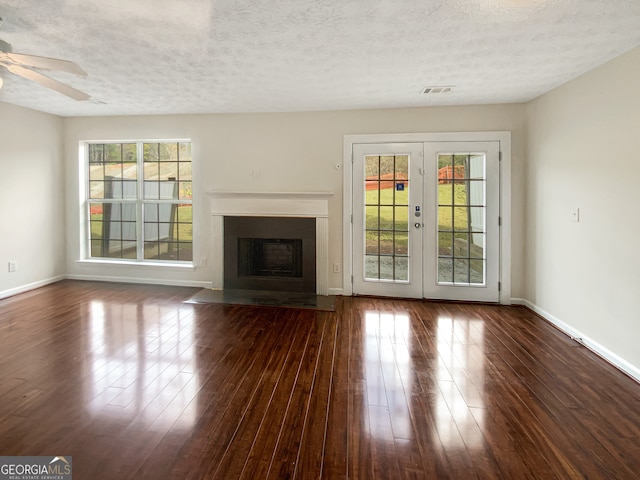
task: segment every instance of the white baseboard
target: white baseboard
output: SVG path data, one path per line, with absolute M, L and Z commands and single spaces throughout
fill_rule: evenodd
M 62 275 L 58 276 L 21 286 L 11 289 L 0 292 L 0 299 L 2 299 L 23 293 L 57 282 L 62 280 L 66 277 Z
M 151 278 L 143 277 L 111 276 L 76 275 L 67 275 L 63 278 L 74 280 L 110 282 L 119 283 L 128 283 L 143 284 L 162 285 L 188 287 L 207 288 L 212 288 L 212 282 L 202 281 L 192 281 L 174 280 Z
M 625 373 L 640 383 L 640 369 L 600 344 L 543 309 L 528 300 L 520 298 L 512 298 L 512 304 L 517 304 L 525 306 L 555 326 L 564 333 L 601 357 L 606 361 Z
M 344 295 L 344 290 L 341 288 L 329 288 L 328 291 L 328 295 L 333 295 L 340 296 Z

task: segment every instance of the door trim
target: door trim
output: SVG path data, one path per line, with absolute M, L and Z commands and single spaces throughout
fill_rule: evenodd
M 385 134 L 344 135 L 343 144 L 343 291 L 344 295 L 353 295 L 352 268 L 353 254 L 352 250 L 353 230 L 351 221 L 353 210 L 353 145 L 363 143 L 409 143 L 432 142 L 478 142 L 495 141 L 499 142 L 501 159 L 500 164 L 500 201 L 499 212 L 501 220 L 499 259 L 499 279 L 501 286 L 499 294 L 499 304 L 511 304 L 511 131 L 490 131 L 488 132 L 453 132 L 431 133 Z

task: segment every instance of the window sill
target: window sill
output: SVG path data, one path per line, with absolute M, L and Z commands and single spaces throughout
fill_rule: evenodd
M 195 265 L 191 262 L 187 263 L 165 262 L 141 261 L 137 261 L 133 260 L 129 261 L 100 259 L 83 259 L 76 262 L 81 264 L 102 265 L 111 265 L 130 266 L 140 267 L 138 266 L 146 267 L 178 269 L 195 270 Z

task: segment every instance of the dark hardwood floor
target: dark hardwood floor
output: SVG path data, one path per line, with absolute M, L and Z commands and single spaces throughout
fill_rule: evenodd
M 184 303 L 196 290 L 187 288 L 66 281 L 0 301 L 0 455 L 72 455 L 74 480 L 290 478 L 305 479 L 550 479 L 554 478 L 629 479 L 640 477 L 640 386 L 524 308 L 362 298 L 338 298 L 336 312 Z

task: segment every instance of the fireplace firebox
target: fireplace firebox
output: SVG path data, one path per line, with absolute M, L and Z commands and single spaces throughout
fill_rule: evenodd
M 316 293 L 316 235 L 314 218 L 266 217 L 246 217 L 224 216 L 224 288 Z
M 238 238 L 238 275 L 243 276 L 287 277 L 302 278 L 302 239 L 277 239 L 255 238 Z

